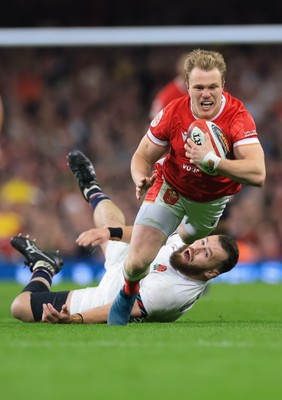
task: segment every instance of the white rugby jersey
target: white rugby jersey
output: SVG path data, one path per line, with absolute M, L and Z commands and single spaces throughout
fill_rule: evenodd
M 169 238 L 166 244 L 162 247 L 157 256 L 150 266 L 150 270 L 148 275 L 140 281 L 140 295 L 137 300 L 144 317 L 139 321 L 155 321 L 164 322 L 174 321 L 191 308 L 205 288 L 208 283 L 191 279 L 183 275 L 172 268 L 169 261 L 170 255 L 178 248 L 184 244 L 178 235 L 175 234 Z M 105 255 L 105 267 L 106 271 L 98 287 L 87 288 L 74 291 L 71 300 L 71 313 L 83 312 L 85 310 L 104 305 L 114 300 L 124 283 L 123 273 L 122 272 L 124 260 L 128 252 L 129 245 L 122 242 L 114 241 L 109 241 Z
M 174 321 L 191 308 L 203 292 L 208 282 L 206 282 L 190 279 L 174 269 L 170 264 L 169 260 L 172 253 L 184 244 L 178 235 L 175 234 L 168 239 L 167 244 L 162 247 L 157 256 L 150 266 L 150 272 L 140 283 L 140 296 L 147 314 L 146 321 Z

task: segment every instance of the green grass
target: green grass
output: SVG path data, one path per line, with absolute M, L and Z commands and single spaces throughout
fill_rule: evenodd
M 9 307 L 13 297 L 21 290 L 18 285 L 1 283 L 0 288 L 0 357 L 1 397 L 6 400 L 35 399 L 102 399 L 211 399 L 227 400 L 244 399 L 269 400 L 282 399 L 282 286 L 262 284 L 242 285 L 212 284 L 208 293 L 196 304 L 194 308 L 177 322 L 168 324 L 131 324 L 125 327 L 109 327 L 105 325 L 70 325 L 26 324 L 12 319 L 9 314 Z M 67 288 L 61 285 L 54 288 L 59 290 Z

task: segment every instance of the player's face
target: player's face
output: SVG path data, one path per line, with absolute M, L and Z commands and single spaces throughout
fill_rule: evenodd
M 227 259 L 227 255 L 226 251 L 222 248 L 219 242 L 217 235 L 213 235 L 196 241 L 191 245 L 185 245 L 171 255 L 170 261 L 172 266 L 176 269 L 184 274 L 189 276 L 193 275 L 194 277 L 201 276 L 205 271 L 209 271 L 214 269 L 224 261 Z
M 216 68 L 210 71 L 205 71 L 198 68 L 194 68 L 191 72 L 189 79 L 188 91 L 191 97 L 192 109 L 194 115 L 199 118 L 208 120 L 212 118 L 217 114 L 220 109 L 222 101 L 222 97 L 223 87 L 221 75 L 218 69 Z

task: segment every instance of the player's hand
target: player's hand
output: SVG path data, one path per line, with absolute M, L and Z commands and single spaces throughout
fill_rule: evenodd
M 188 138 L 187 141 L 184 146 L 185 150 L 186 150 L 185 155 L 188 158 L 190 158 L 190 163 L 198 165 L 202 163 L 205 156 L 208 152 L 213 151 L 214 151 L 210 138 L 208 134 L 204 134 L 206 139 L 204 145 L 197 145 L 197 144 L 193 142 L 191 138 Z
M 144 177 L 139 179 L 136 184 L 136 198 L 139 200 L 144 193 L 146 193 L 149 188 L 153 185 L 157 175 L 155 174 L 154 174 L 150 177 Z
M 71 323 L 71 316 L 66 304 L 63 305 L 61 311 L 59 312 L 53 307 L 51 303 L 43 304 L 42 322 L 53 323 Z
M 94 228 L 83 232 L 82 232 L 76 240 L 76 243 L 80 246 L 86 247 L 89 246 L 93 246 L 93 247 L 104 243 L 110 239 L 110 232 L 108 228 Z

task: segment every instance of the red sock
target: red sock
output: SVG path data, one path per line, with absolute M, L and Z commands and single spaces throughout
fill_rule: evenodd
M 128 279 L 124 278 L 125 282 L 124 289 L 124 293 L 127 295 L 132 296 L 137 294 L 140 288 L 139 281 L 129 281 Z

